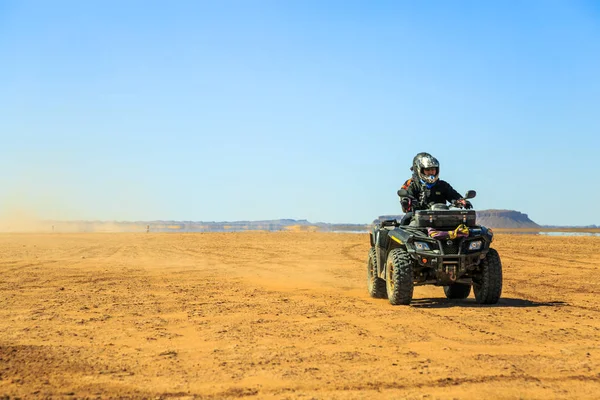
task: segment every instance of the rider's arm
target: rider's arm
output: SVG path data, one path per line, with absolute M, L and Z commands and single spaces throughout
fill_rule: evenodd
M 453 202 L 457 200 L 462 199 L 462 195 L 461 195 L 448 183 L 444 181 L 442 181 L 445 185 L 444 190 L 445 196 L 447 201 L 452 203 Z
M 420 203 L 421 195 L 421 191 L 418 183 L 413 180 L 406 190 L 407 190 L 408 194 L 417 200 L 412 200 L 412 204 L 411 211 L 417 210 L 422 208 L 422 205 Z

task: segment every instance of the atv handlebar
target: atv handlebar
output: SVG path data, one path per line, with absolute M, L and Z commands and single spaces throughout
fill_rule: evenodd
M 470 199 L 476 197 L 476 191 L 472 190 L 468 190 L 463 198 L 455 201 L 450 204 L 453 206 L 459 208 L 471 209 L 472 207 L 471 203 L 466 199 Z M 411 200 L 411 202 L 419 203 L 419 200 L 414 197 L 410 195 L 406 189 L 398 189 L 397 193 L 399 197 L 407 198 Z M 464 205 L 463 203 L 464 200 Z
M 385 220 L 380 222 L 380 227 L 392 226 L 396 227 L 400 226 L 400 224 L 396 219 L 392 219 L 390 220 Z
M 452 206 L 458 208 L 471 209 L 473 208 L 471 203 L 467 200 L 463 198 L 464 199 L 455 200 L 457 201 L 452 202 Z

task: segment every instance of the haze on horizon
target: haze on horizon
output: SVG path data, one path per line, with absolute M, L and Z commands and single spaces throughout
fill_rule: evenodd
M 217 221 L 293 219 L 335 223 L 368 223 L 379 215 L 402 213 L 395 192 L 410 175 L 411 158 L 418 152 L 428 151 L 441 161 L 441 177 L 461 193 L 473 188 L 479 193 L 473 202 L 477 209 L 508 209 L 523 212 L 540 225 L 600 225 L 600 213 L 592 200 L 599 198 L 600 119 L 596 116 L 600 94 L 600 3 L 593 1 L 373 1 L 181 1 L 176 2 L 48 1 L 0 1 L 0 145 L 0 216 L 72 220 L 154 220 Z

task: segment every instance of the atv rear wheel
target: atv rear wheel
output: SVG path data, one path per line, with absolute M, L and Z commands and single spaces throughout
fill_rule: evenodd
M 477 303 L 482 304 L 496 304 L 500 298 L 502 290 L 502 267 L 500 258 L 497 251 L 491 247 L 486 256 L 482 261 L 481 266 L 481 273 L 477 280 L 474 279 L 473 289 L 475 297 Z
M 457 283 L 451 284 L 453 285 L 444 286 L 444 293 L 448 299 L 466 299 L 469 295 L 471 291 L 471 285 L 467 284 Z
M 414 285 L 413 278 L 413 262 L 410 256 L 404 249 L 396 248 L 389 252 L 386 265 L 386 284 L 388 299 L 392 305 L 409 305 L 412 301 Z
M 367 281 L 368 291 L 371 297 L 376 298 L 387 298 L 386 285 L 385 280 L 380 278 L 377 276 L 378 266 L 376 252 L 375 248 L 370 248 L 367 264 Z

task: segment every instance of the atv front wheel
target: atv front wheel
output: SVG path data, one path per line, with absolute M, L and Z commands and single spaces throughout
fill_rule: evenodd
M 386 285 L 385 281 L 377 276 L 378 266 L 376 252 L 375 248 L 370 248 L 367 264 L 367 281 L 368 291 L 371 297 L 376 298 L 387 298 Z
M 392 305 L 409 305 L 412 301 L 414 285 L 413 278 L 413 262 L 410 256 L 404 249 L 397 248 L 390 251 L 387 259 L 386 268 L 386 284 L 388 299 Z
M 474 279 L 473 289 L 475 297 L 477 303 L 482 304 L 496 304 L 500 298 L 502 290 L 502 267 L 500 258 L 497 251 L 494 249 L 490 248 L 486 256 L 482 261 L 481 266 L 481 273 L 477 280 Z
M 466 299 L 469 295 L 471 291 L 471 285 L 467 284 L 457 283 L 448 286 L 444 286 L 444 293 L 448 299 Z

